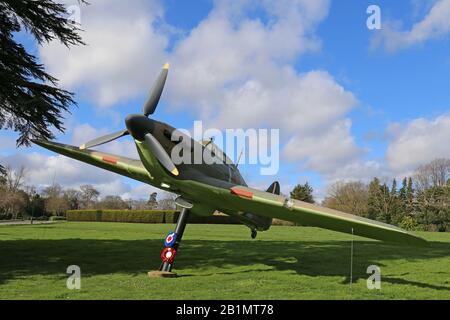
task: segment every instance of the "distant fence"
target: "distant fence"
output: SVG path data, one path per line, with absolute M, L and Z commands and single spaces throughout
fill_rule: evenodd
M 181 212 L 172 210 L 68 210 L 65 215 L 68 221 L 116 222 L 143 223 L 176 223 Z M 207 224 L 239 224 L 239 221 L 229 216 L 221 214 L 216 214 L 204 217 L 191 214 L 188 219 L 188 223 Z

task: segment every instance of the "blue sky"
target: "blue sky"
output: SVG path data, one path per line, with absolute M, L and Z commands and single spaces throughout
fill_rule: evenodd
M 283 141 L 280 146 L 280 170 L 276 176 L 259 176 L 259 166 L 243 165 L 242 170 L 250 185 L 261 188 L 279 179 L 285 193 L 296 183 L 308 180 L 315 188 L 317 197 L 323 199 L 328 185 L 337 180 L 368 180 L 374 176 L 387 177 L 409 175 L 418 165 L 438 157 L 450 157 L 450 126 L 448 78 L 450 74 L 450 1 L 403 0 L 399 1 L 281 1 L 277 2 L 244 0 L 232 2 L 202 0 L 191 2 L 170 0 L 165 2 L 133 0 L 127 5 L 115 0 L 97 2 L 81 9 L 80 21 L 87 47 L 68 50 L 55 43 L 39 47 L 25 35 L 17 35 L 30 52 L 35 53 L 53 74 L 61 80 L 61 85 L 75 92 L 79 106 L 66 116 L 66 135 L 57 134 L 57 140 L 75 144 L 102 134 L 123 128 L 123 120 L 128 113 L 138 112 L 159 69 L 167 60 L 172 64 L 166 88 L 155 117 L 176 127 L 191 129 L 194 120 L 202 119 L 209 125 L 220 128 L 278 128 Z M 151 190 L 128 179 L 99 171 L 52 154 L 37 147 L 14 149 L 15 132 L 1 131 L 0 161 L 16 166 L 22 164 L 29 168 L 29 182 L 42 187 L 55 181 L 71 188 L 85 182 L 96 185 L 104 194 L 118 194 L 124 197 L 144 197 Z M 381 30 L 369 30 L 366 26 L 367 8 L 372 3 L 381 8 Z M 110 152 L 135 156 L 131 139 L 125 138 L 102 149 Z M 70 6 L 77 2 L 66 1 Z

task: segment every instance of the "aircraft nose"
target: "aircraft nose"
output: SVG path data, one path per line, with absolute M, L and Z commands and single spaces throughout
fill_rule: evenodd
M 154 128 L 154 120 L 150 119 L 144 115 L 140 114 L 131 114 L 126 117 L 125 122 L 127 129 L 134 139 L 141 141 L 145 140 L 145 135 L 148 133 L 152 133 Z

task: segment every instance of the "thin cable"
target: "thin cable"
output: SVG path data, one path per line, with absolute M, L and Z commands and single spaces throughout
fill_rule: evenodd
M 353 238 L 354 234 L 353 229 L 352 227 L 352 231 L 351 246 L 351 255 L 350 259 L 351 257 L 350 270 L 350 289 L 352 289 L 352 285 L 353 271 Z

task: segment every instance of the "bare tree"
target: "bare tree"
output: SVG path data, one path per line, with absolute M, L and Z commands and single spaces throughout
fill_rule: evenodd
M 5 216 L 13 219 L 17 219 L 19 215 L 23 213 L 26 207 L 28 200 L 28 196 L 25 192 L 20 189 L 23 185 L 25 174 L 25 169 L 23 166 L 16 170 L 12 169 L 9 165 L 4 168 L 4 174 L 2 189 L 0 193 L 0 210 Z
M 60 184 L 55 183 L 48 187 L 43 190 L 43 194 L 45 198 L 45 204 L 46 210 L 54 215 L 61 215 L 65 213 L 65 211 L 69 209 L 69 205 L 66 198 L 64 197 L 63 188 Z
M 80 185 L 82 203 L 85 208 L 92 208 L 97 199 L 100 194 L 101 193 L 97 190 L 91 185 L 82 185 L 81 187 Z
M 429 164 L 430 168 L 430 178 L 433 186 L 436 186 L 441 187 L 446 185 L 447 181 L 450 177 L 450 159 L 446 159 L 442 158 L 441 159 L 437 159 L 433 161 Z
M 62 186 L 60 184 L 56 183 L 55 183 L 50 186 L 45 188 L 42 193 L 45 197 L 50 198 L 58 198 L 62 196 L 63 190 Z
M 361 182 L 346 182 L 338 181 L 330 186 L 328 189 L 328 193 L 327 197 L 323 200 L 323 205 L 330 208 L 342 211 L 351 213 L 356 215 L 363 216 L 367 214 L 368 204 L 368 186 Z
M 24 191 L 20 190 L 13 192 L 8 190 L 4 190 L 4 192 L 1 192 L 0 199 L 0 210 L 2 214 L 6 216 L 7 220 L 10 218 L 14 220 L 20 216 L 19 215 L 23 214 L 27 206 L 28 200 L 28 196 Z
M 175 201 L 176 195 L 171 193 L 166 193 L 165 197 L 159 201 L 158 202 L 158 209 L 163 210 L 174 210 L 176 209 L 176 205 Z
M 23 182 L 25 177 L 25 171 L 26 171 L 24 166 L 22 166 L 17 170 L 12 169 L 10 166 L 6 166 L 5 171 L 6 169 L 6 177 L 5 175 L 7 189 L 12 192 L 16 192 L 20 188 L 23 186 Z
M 59 197 L 55 197 L 49 198 L 45 200 L 45 206 L 47 211 L 52 213 L 52 215 L 64 215 L 67 210 L 69 209 L 69 205 L 64 197 L 60 196 Z
M 65 195 L 63 195 L 67 202 L 68 206 L 70 210 L 75 210 L 79 209 L 81 200 L 81 192 L 75 189 L 67 189 L 62 193 Z
M 419 166 L 416 170 L 414 175 L 414 179 L 416 187 L 419 191 L 423 191 L 432 187 L 441 187 L 446 185 L 448 179 L 450 179 L 450 159 L 439 158 L 441 159 L 436 159 L 426 164 Z
M 150 206 L 147 200 L 143 199 L 137 199 L 139 200 L 133 199 L 129 199 L 124 201 L 127 203 L 129 209 L 134 210 L 145 210 L 154 209 L 157 207 L 154 207 Z
M 129 205 L 119 196 L 109 195 L 107 196 L 106 196 L 97 204 L 97 208 L 100 209 L 129 209 Z

